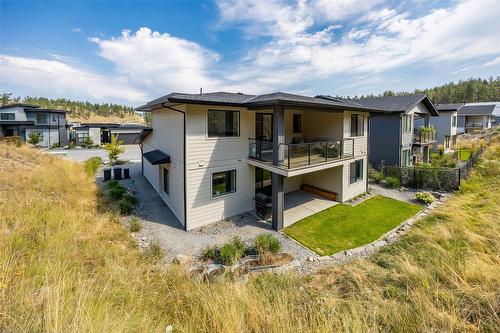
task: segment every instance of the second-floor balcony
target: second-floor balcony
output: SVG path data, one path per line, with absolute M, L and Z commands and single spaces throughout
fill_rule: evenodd
M 436 131 L 431 127 L 421 127 L 414 135 L 414 143 L 419 144 L 426 144 L 433 143 L 437 141 L 436 136 Z
M 343 159 L 354 157 L 354 139 L 349 138 L 341 140 L 305 140 L 305 142 L 297 143 L 280 144 L 278 153 L 279 159 L 277 166 L 286 169 L 293 169 L 336 161 Z M 273 142 L 262 140 L 250 139 L 249 148 L 249 158 L 272 164 L 273 162 Z

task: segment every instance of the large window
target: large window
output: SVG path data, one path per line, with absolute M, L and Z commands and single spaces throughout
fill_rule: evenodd
M 0 116 L 0 120 L 11 121 L 15 120 L 15 113 L 1 113 Z
M 402 154 L 403 156 L 402 162 L 402 166 L 410 166 L 411 164 L 411 153 L 410 149 L 403 150 Z
M 293 114 L 293 133 L 302 133 L 302 115 L 300 114 Z
M 168 196 L 169 194 L 169 170 L 167 168 L 163 168 L 163 190 Z
M 351 137 L 362 136 L 364 136 L 364 115 L 352 114 L 351 117 Z
M 350 163 L 350 184 L 352 184 L 359 181 L 363 179 L 363 160 L 357 160 L 354 162 Z
M 212 110 L 208 110 L 208 137 L 230 137 L 239 136 L 239 111 Z
M 47 114 L 37 113 L 36 116 L 36 120 L 37 124 L 46 124 L 48 123 Z
M 77 138 L 77 142 L 81 143 L 85 142 L 88 137 L 89 137 L 89 133 L 87 132 L 80 132 L 76 133 Z
M 404 115 L 403 118 L 403 131 L 404 133 L 408 133 L 412 131 L 412 116 L 410 115 Z
M 216 197 L 227 194 L 231 193 L 236 192 L 236 170 L 231 170 L 229 171 L 217 172 L 212 174 L 212 197 Z

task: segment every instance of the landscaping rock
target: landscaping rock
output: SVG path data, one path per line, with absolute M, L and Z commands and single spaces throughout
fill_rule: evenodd
M 378 240 L 380 241 L 377 241 L 372 244 L 374 248 L 378 248 L 384 246 L 388 244 L 387 241 L 383 240 Z
M 225 272 L 225 266 L 218 264 L 212 264 L 210 265 L 209 265 L 206 271 L 205 276 L 207 280 L 212 281 L 217 277 L 221 275 Z
M 179 254 L 174 258 L 173 263 L 181 265 L 186 265 L 195 261 L 195 260 L 196 259 L 191 256 L 180 254 Z

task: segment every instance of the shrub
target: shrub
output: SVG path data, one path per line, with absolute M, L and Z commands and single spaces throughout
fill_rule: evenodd
M 127 200 L 126 199 L 122 199 L 119 203 L 119 209 L 121 213 L 126 215 L 130 214 L 133 210 L 134 209 L 134 205 Z
M 212 259 L 213 260 L 217 259 L 218 255 L 218 250 L 216 246 L 208 246 L 203 250 L 202 255 L 203 259 L 208 260 Z
M 138 201 L 137 197 L 131 194 L 127 193 L 125 195 L 124 193 L 123 200 L 125 200 L 129 202 L 133 205 L 135 205 L 139 202 Z
M 139 232 L 142 228 L 142 223 L 138 218 L 134 217 L 135 218 L 132 218 L 130 222 L 129 229 L 132 232 Z
M 374 183 L 381 183 L 384 178 L 384 174 L 381 172 L 374 169 L 370 172 L 369 177 L 370 181 Z
M 392 176 L 388 176 L 386 179 L 386 185 L 393 188 L 397 188 L 401 187 L 401 184 L 399 178 Z
M 95 176 L 96 173 L 98 169 L 102 164 L 102 158 L 98 157 L 92 157 L 84 162 L 84 166 L 86 173 L 90 176 Z
M 32 145 L 36 146 L 40 143 L 41 139 L 41 135 L 39 133 L 35 132 L 30 132 L 28 136 L 28 143 L 32 144 Z
M 144 250 L 143 254 L 143 258 L 150 261 L 156 261 L 160 260 L 163 256 L 163 252 L 160 245 L 159 245 L 157 241 L 152 241 L 154 242 L 150 243 L 148 247 Z
M 115 180 L 110 180 L 105 183 L 107 188 L 109 189 L 119 186 L 121 186 L 119 182 Z
M 117 160 L 119 155 L 124 152 L 124 149 L 120 147 L 123 143 L 123 141 L 119 141 L 117 135 L 112 135 L 111 140 L 111 142 L 104 145 L 104 149 L 108 152 L 108 155 L 110 162 L 111 165 L 115 164 Z
M 272 253 L 278 253 L 281 249 L 281 244 L 279 240 L 273 235 L 271 233 L 268 233 L 257 236 L 254 241 L 254 245 L 257 253 L 261 254 Z
M 86 137 L 84 140 L 84 144 L 88 147 L 90 148 L 93 144 L 94 143 L 91 137 Z
M 456 162 L 453 158 L 451 154 L 445 154 L 438 157 L 433 158 L 431 164 L 434 167 L 451 168 L 455 168 L 456 166 Z
M 126 192 L 126 188 L 120 185 L 113 187 L 109 190 L 109 195 L 111 198 L 116 200 L 120 200 Z
M 416 200 L 425 204 L 429 204 L 435 201 L 436 199 L 431 193 L 427 192 L 417 192 L 415 195 Z
M 229 242 L 225 244 L 220 248 L 219 253 L 219 258 L 222 264 L 227 265 L 231 265 L 236 263 L 243 255 L 245 251 L 245 246 L 239 237 L 236 236 Z

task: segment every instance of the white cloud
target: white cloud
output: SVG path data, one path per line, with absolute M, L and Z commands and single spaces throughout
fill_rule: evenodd
M 80 27 L 76 27 L 71 30 L 71 31 L 75 33 L 83 32 L 81 31 L 84 30 Z
M 126 79 L 119 77 L 111 78 L 101 75 L 55 60 L 48 60 L 44 59 L 20 57 L 5 55 L 0 55 L 0 76 L 2 79 L 2 84 L 18 85 L 29 88 L 39 96 L 45 95 L 52 96 L 70 96 L 78 98 L 90 98 L 94 100 L 103 101 L 111 99 L 132 102 L 141 102 L 148 98 L 148 95 L 137 89 L 130 87 Z
M 484 64 L 483 67 L 493 66 L 496 65 L 500 65 L 500 56 L 497 57 L 490 61 Z
M 217 89 L 220 85 L 219 81 L 211 76 L 209 71 L 220 58 L 218 54 L 203 48 L 199 44 L 180 38 L 174 37 L 167 33 L 154 32 L 147 28 L 140 28 L 137 32 L 133 33 L 125 29 L 119 37 L 108 39 L 93 38 L 89 40 L 99 45 L 99 55 L 112 63 L 117 74 L 125 76 L 132 82 L 143 87 L 152 93 L 166 93 L 174 91 L 196 92 L 201 86 L 206 90 Z

